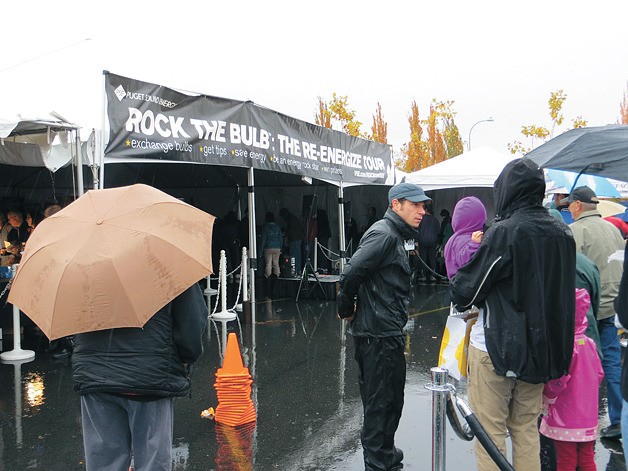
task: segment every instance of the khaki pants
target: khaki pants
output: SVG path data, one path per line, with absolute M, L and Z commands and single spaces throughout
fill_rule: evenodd
M 279 277 L 280 273 L 279 261 L 281 249 L 279 248 L 264 248 L 265 268 L 265 277 L 268 278 L 272 273 L 278 277 Z
M 505 439 L 509 431 L 513 450 L 512 463 L 516 471 L 540 471 L 540 444 L 537 423 L 542 407 L 543 384 L 531 384 L 511 378 L 496 375 L 489 354 L 469 345 L 469 361 L 468 392 L 470 404 L 477 418 L 504 456 L 507 456 Z M 475 449 L 478 471 L 500 471 L 480 443 L 476 440 Z

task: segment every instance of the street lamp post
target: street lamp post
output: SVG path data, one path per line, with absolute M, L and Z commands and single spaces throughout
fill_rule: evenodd
M 468 151 L 472 150 L 471 149 L 471 133 L 474 127 L 478 124 L 484 122 L 492 122 L 495 120 L 491 117 L 490 117 L 487 119 L 481 120 L 477 122 L 472 125 L 469 132 L 468 143 Z

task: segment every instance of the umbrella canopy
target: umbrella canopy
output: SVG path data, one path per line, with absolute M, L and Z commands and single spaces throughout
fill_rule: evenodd
M 569 130 L 534 149 L 525 156 L 544 168 L 551 168 L 604 176 L 623 181 L 628 181 L 628 125 L 608 125 L 600 127 L 588 127 Z
M 592 175 L 578 175 L 578 173 L 553 169 L 545 169 L 546 185 L 546 193 L 556 193 L 569 194 L 574 187 L 587 186 L 593 190 L 598 197 L 620 198 L 621 194 L 610 180 L 604 177 Z
M 603 218 L 617 215 L 621 215 L 626 211 L 626 207 L 618 203 L 612 201 L 606 200 L 601 200 L 598 204 L 596 209 L 600 212 Z
M 138 184 L 126 187 L 90 191 L 56 214 L 41 222 L 29 239 L 8 299 L 34 321 L 51 340 L 72 334 L 121 327 L 141 327 L 161 308 L 189 287 L 212 271 L 212 233 L 214 217 L 150 186 Z

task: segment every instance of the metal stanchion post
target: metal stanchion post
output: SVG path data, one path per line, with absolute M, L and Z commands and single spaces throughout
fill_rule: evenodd
M 445 471 L 446 467 L 446 450 L 445 446 L 446 432 L 446 401 L 449 390 L 447 385 L 448 379 L 448 370 L 434 366 L 431 370 L 432 385 L 426 387 L 432 391 L 432 423 L 433 427 L 432 440 L 432 471 Z
M 470 441 L 475 436 L 485 449 L 500 470 L 505 471 L 514 471 L 514 469 L 497 447 L 480 423 L 468 405 L 458 397 L 453 386 L 448 383 L 448 370 L 443 368 L 431 368 L 431 383 L 424 386 L 425 388 L 432 391 L 433 404 L 432 411 L 433 430 L 432 441 L 432 471 L 445 471 L 446 465 L 446 426 L 447 406 L 449 401 L 450 414 L 449 418 L 456 434 L 464 440 Z M 468 427 L 463 426 L 458 420 L 455 414 L 453 402 L 448 400 L 451 393 L 454 397 L 456 405 L 467 422 Z

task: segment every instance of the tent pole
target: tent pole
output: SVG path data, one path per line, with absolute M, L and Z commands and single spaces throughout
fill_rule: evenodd
M 249 244 L 250 276 L 249 274 L 250 284 L 250 298 L 251 303 L 255 303 L 256 299 L 255 294 L 255 272 L 257 268 L 256 223 L 255 203 L 254 180 L 254 170 L 252 166 L 248 170 L 248 198 L 249 220 Z M 255 324 L 255 312 L 253 309 L 252 314 L 252 323 Z
M 338 190 L 338 210 L 339 232 L 339 247 L 340 263 L 339 274 L 342 274 L 344 272 L 345 264 L 345 233 L 344 210 L 344 198 L 343 183 L 341 180 Z
M 106 96 L 106 76 L 110 73 L 107 71 L 103 71 L 102 82 L 102 97 L 101 120 L 101 129 L 98 134 L 100 138 L 99 141 L 100 145 L 96 146 L 99 152 L 99 156 L 98 160 L 100 165 L 99 172 L 100 175 L 99 180 L 98 188 L 104 189 L 104 160 L 105 138 L 106 114 L 107 99 Z
M 83 196 L 84 192 L 83 171 L 83 164 L 82 159 L 80 137 L 80 133 L 79 129 L 76 129 L 75 133 L 76 156 L 77 154 L 76 163 L 77 173 L 77 177 L 78 195 L 79 197 Z

